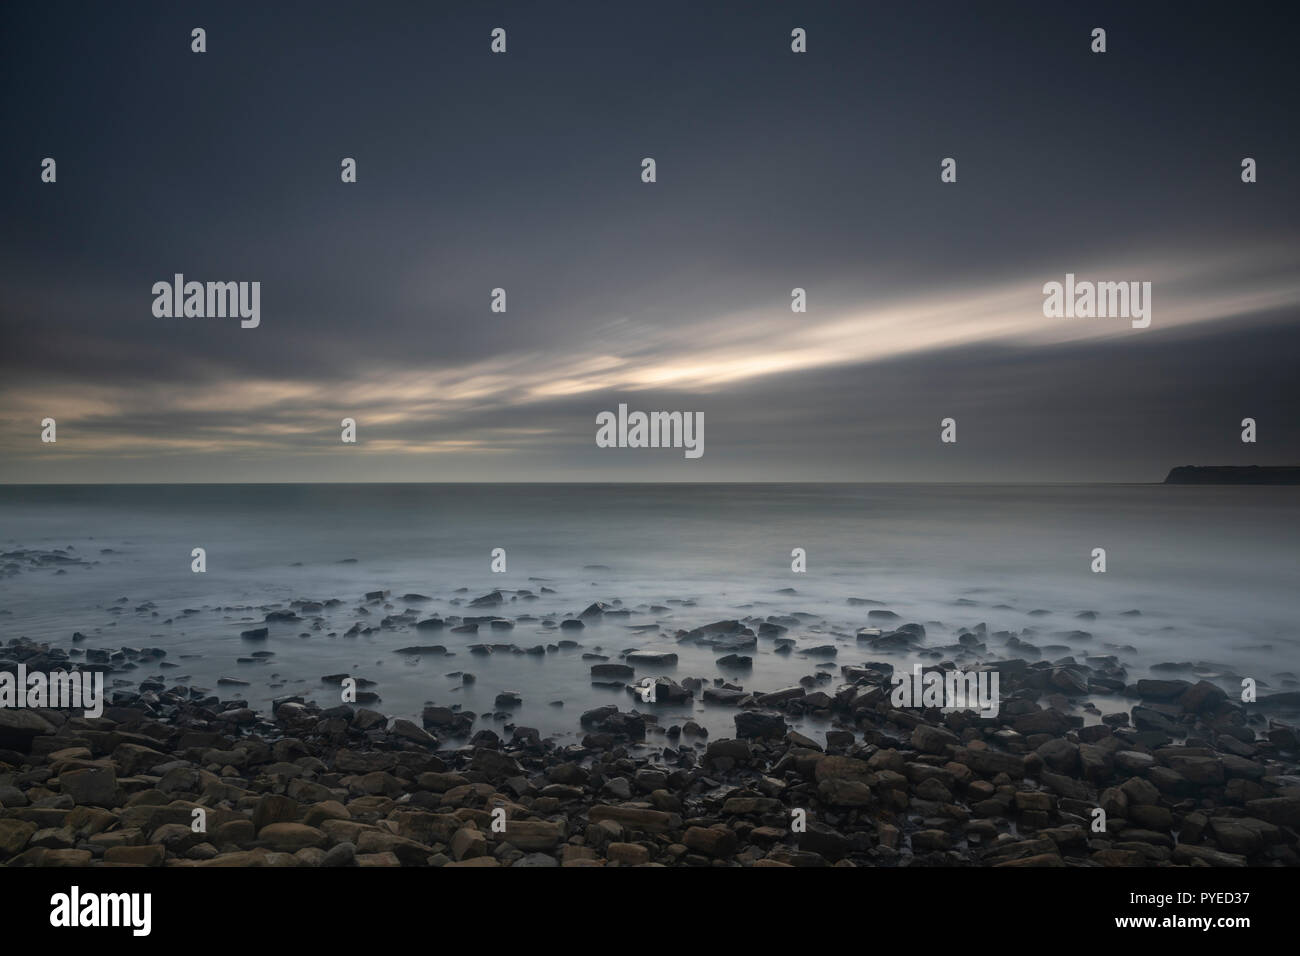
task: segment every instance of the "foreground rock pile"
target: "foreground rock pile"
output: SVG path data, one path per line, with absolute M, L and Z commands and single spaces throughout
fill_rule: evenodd
M 998 662 L 1003 702 L 998 718 L 891 706 L 888 665 L 843 666 L 838 685 L 811 677 L 801 685 L 761 695 L 727 684 L 660 680 L 661 700 L 700 695 L 736 710 L 734 739 L 707 739 L 693 726 L 661 728 L 654 713 L 606 706 L 582 715 L 583 742 L 562 747 L 523 726 L 473 730 L 474 717 L 451 708 L 428 707 L 420 724 L 351 705 L 325 709 L 296 697 L 277 701 L 272 714 L 258 714 L 242 702 L 148 681 L 92 719 L 46 710 L 0 709 L 0 860 L 10 866 L 600 866 L 604 865 L 819 866 L 1297 865 L 1300 861 L 1300 781 L 1296 730 L 1253 713 L 1209 682 L 1143 681 L 1129 689 L 1137 706 L 1086 727 L 1060 692 L 1070 681 L 1047 663 Z M 786 718 L 813 714 L 831 721 L 825 748 L 789 728 Z M 36 663 L 44 649 L 9 645 Z

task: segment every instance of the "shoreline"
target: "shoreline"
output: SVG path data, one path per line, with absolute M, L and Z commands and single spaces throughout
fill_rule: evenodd
M 689 724 L 669 728 L 634 705 L 597 707 L 581 716 L 582 741 L 565 745 L 507 721 L 497 733 L 453 707 L 427 706 L 420 721 L 390 718 L 364 705 L 327 707 L 294 695 L 259 714 L 244 701 L 146 678 L 137 691 L 119 691 L 98 720 L 48 710 L 0 709 L 0 862 L 12 866 L 494 866 L 686 865 L 691 866 L 1300 866 L 1300 744 L 1294 727 L 1230 699 L 1210 681 L 1144 679 L 1123 690 L 1137 697 L 1130 710 L 1089 724 L 1071 710 L 1090 701 L 1089 685 L 1106 677 L 1087 665 L 1009 659 L 988 663 L 1002 678 L 999 716 L 891 706 L 890 664 L 843 664 L 833 683 L 808 676 L 798 685 L 761 692 L 724 681 L 658 680 L 658 699 L 704 697 L 712 706 L 734 708 L 735 735 L 708 737 Z M 72 661 L 62 649 L 12 638 L 2 652 L 33 670 L 65 670 Z M 825 746 L 790 729 L 788 722 L 808 714 L 829 720 Z M 867 638 L 866 645 L 916 638 L 907 626 Z M 741 624 L 727 629 L 740 645 L 760 636 Z M 195 832 L 196 809 L 206 815 L 204 832 Z

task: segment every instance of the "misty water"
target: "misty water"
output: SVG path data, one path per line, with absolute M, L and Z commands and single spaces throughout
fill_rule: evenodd
M 725 678 L 748 689 L 776 690 L 820 671 L 834 676 L 821 689 L 833 690 L 843 665 L 882 660 L 909 669 L 918 658 L 872 650 L 854 638 L 872 606 L 849 604 L 864 598 L 926 627 L 929 647 L 952 645 L 961 626 L 1013 631 L 1044 650 L 1042 659 L 1114 654 L 1128 667 L 1128 677 L 1207 677 L 1239 692 L 1241 675 L 1256 678 L 1262 693 L 1296 689 L 1300 655 L 1296 626 L 1300 495 L 1295 488 L 1134 485 L 331 485 L 0 486 L 0 551 L 64 549 L 79 562 L 36 567 L 9 556 L 0 565 L 0 638 L 26 637 L 68 648 L 80 630 L 83 648 L 162 647 L 175 667 L 109 675 L 135 686 L 148 675 L 249 700 L 254 708 L 295 693 L 332 707 L 340 693 L 320 677 L 344 672 L 377 682 L 377 711 L 418 720 L 424 704 L 460 705 L 481 715 L 476 727 L 502 727 L 490 716 L 497 693 L 515 690 L 522 699 L 508 720 L 565 740 L 580 737 L 580 712 L 605 703 L 657 712 L 662 727 L 694 718 L 716 735 L 732 735 L 734 710 L 700 703 L 644 705 L 625 689 L 592 686 L 587 652 L 618 658 L 627 649 L 677 653 L 677 666 L 637 667 L 637 676 Z M 714 648 L 676 641 L 673 634 L 721 619 L 810 614 L 787 634 L 798 646 L 785 656 L 760 639 L 749 671 L 720 671 Z M 411 606 L 420 616 L 533 615 L 539 621 L 476 634 L 378 628 L 382 618 Z M 342 601 L 297 623 L 272 623 L 267 641 L 250 642 L 239 635 L 293 600 Z M 541 622 L 574 617 L 595 600 L 629 609 L 632 615 L 564 633 Z M 477 643 L 554 644 L 563 637 L 583 646 L 539 655 L 467 652 Z M 394 651 L 413 644 L 445 644 L 450 656 L 403 656 Z M 507 598 L 499 608 L 471 608 L 468 601 L 498 588 Z M 836 658 L 805 656 L 798 648 L 837 644 Z M 1020 656 L 989 640 L 985 661 Z M 794 548 L 806 550 L 807 573 L 790 570 Z M 494 548 L 506 549 L 506 572 L 489 569 Z M 206 549 L 206 573 L 190 570 L 195 547 Z M 1091 571 L 1094 548 L 1106 549 L 1107 572 Z M 256 650 L 274 653 L 264 664 L 236 663 Z M 365 592 L 391 591 L 385 603 L 366 605 Z M 249 687 L 217 687 L 222 676 L 248 681 Z M 473 686 L 447 675 L 463 670 L 476 674 Z M 828 728 L 809 723 L 800 728 L 817 738 Z M 409 591 L 429 596 L 428 602 L 405 603 Z M 1167 662 L 1189 665 L 1181 670 L 1149 670 Z M 373 633 L 343 636 L 357 622 Z M 510 599 L 524 589 L 537 599 Z

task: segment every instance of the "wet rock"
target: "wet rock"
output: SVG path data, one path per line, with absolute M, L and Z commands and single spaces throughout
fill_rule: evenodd
M 716 662 L 719 667 L 735 669 L 751 669 L 753 665 L 753 657 L 731 654 L 718 659 Z
M 1143 699 L 1168 701 L 1183 696 L 1191 686 L 1189 682 L 1182 680 L 1143 679 L 1138 681 L 1136 685 L 1138 695 Z
M 590 673 L 593 678 L 608 679 L 625 679 L 632 678 L 635 674 L 634 668 L 625 664 L 613 663 L 602 663 L 591 666 Z
M 734 716 L 737 737 L 750 739 L 759 738 L 770 738 L 779 739 L 785 735 L 788 729 L 784 718 L 780 713 L 759 711 L 742 711 Z

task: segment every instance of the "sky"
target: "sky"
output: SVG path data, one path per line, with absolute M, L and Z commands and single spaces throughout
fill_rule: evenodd
M 0 7 L 0 212 L 0 482 L 383 481 L 1158 481 L 1177 464 L 1300 464 L 1300 254 L 1294 12 L 1181 3 L 760 3 L 54 4 Z M 705 452 L 596 447 L 596 416 L 623 403 L 633 410 L 703 413 Z M 155 317 L 153 286 L 179 272 L 192 281 L 260 281 L 260 325 L 245 330 L 235 318 Z M 1043 286 L 1070 273 L 1082 280 L 1151 282 L 1151 320 L 1045 317 Z M 357 444 L 340 442 L 342 418 L 357 420 Z M 340 182 L 342 158 L 356 158 L 357 182 Z M 1257 420 L 1258 442 L 1240 442 L 1244 417 Z M 506 29 L 507 53 L 489 51 L 494 27 Z M 1242 158 L 1256 159 L 1258 182 L 1241 182 Z M 791 52 L 793 28 L 807 30 L 807 53 Z M 940 442 L 942 418 L 956 420 L 956 443 Z M 206 29 L 207 52 L 191 52 L 192 28 Z M 1093 28 L 1106 28 L 1107 52 L 1091 52 Z M 793 288 L 806 289 L 807 312 L 791 312 Z M 43 158 L 57 160 L 56 182 L 41 182 Z M 57 442 L 40 441 L 45 417 L 57 421 Z M 506 289 L 507 311 L 491 311 L 492 289 Z M 656 159 L 656 182 L 642 182 L 642 158 Z M 956 159 L 957 182 L 940 180 L 945 157 Z

